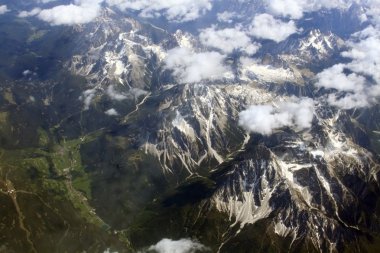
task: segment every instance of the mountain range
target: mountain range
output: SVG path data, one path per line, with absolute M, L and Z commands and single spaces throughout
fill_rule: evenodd
M 380 249 L 379 230 L 380 116 L 379 112 L 380 82 L 380 26 L 378 1 L 298 1 L 232 0 L 168 1 L 79 0 L 73 1 L 47 0 L 29 1 L 0 1 L 0 252 L 314 252 L 376 252 Z

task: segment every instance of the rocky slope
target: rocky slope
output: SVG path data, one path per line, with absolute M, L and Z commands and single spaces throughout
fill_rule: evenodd
M 128 93 L 137 88 L 143 90 L 143 96 L 136 98 L 137 110 L 118 116 L 123 124 L 134 124 L 145 121 L 148 114 L 151 127 L 137 129 L 138 149 L 157 160 L 162 173 L 169 179 L 181 184 L 192 178 L 207 177 L 221 165 L 224 169 L 215 180 L 216 184 L 212 194 L 199 203 L 228 216 L 230 227 L 235 229 L 235 235 L 227 234 L 219 240 L 219 250 L 228 249 L 228 243 L 240 233 L 244 233 L 244 227 L 265 220 L 271 220 L 266 233 L 292 239 L 288 250 L 297 250 L 297 245 L 303 241 L 308 241 L 320 252 L 342 250 L 346 241 L 353 242 L 377 227 L 378 159 L 368 148 L 362 145 L 362 141 L 369 138 L 369 133 L 347 112 L 333 109 L 321 102 L 314 115 L 313 126 L 309 131 L 295 132 L 287 128 L 269 137 L 261 137 L 246 134 L 237 124 L 239 112 L 253 104 L 273 103 L 290 98 L 278 89 L 287 83 L 294 89 L 302 90 L 303 94 L 311 96 L 310 87 L 314 70 L 334 58 L 343 48 L 343 40 L 331 32 L 323 33 L 316 28 L 271 48 L 261 62 L 249 62 L 238 67 L 239 79 L 218 83 L 177 85 L 172 83 L 172 79 L 164 79 L 163 62 L 166 50 L 178 46 L 197 47 L 196 38 L 179 31 L 173 37 L 162 30 L 125 19 L 122 26 L 111 23 L 113 13 L 106 13 L 99 21 L 81 32 L 88 34 L 92 46 L 78 49 L 88 52 L 73 57 L 68 66 L 76 74 L 85 76 L 102 90 L 107 90 L 103 94 L 110 95 L 110 87 L 119 87 L 120 92 Z

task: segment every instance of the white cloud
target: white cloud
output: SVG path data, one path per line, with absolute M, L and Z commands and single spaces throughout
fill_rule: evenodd
M 375 79 L 376 82 L 380 84 L 380 27 L 369 26 L 369 27 L 358 33 L 354 35 L 352 40 L 346 44 L 351 48 L 349 51 L 341 53 L 344 57 L 351 58 L 353 61 L 347 64 L 348 68 L 355 72 L 370 76 Z
M 34 72 L 28 69 L 27 69 L 23 71 L 22 74 L 24 76 L 32 75 L 33 73 Z
M 43 4 L 47 3 L 54 2 L 58 0 L 38 0 L 37 2 L 41 3 L 45 3 Z
M 93 99 L 95 98 L 96 94 L 96 90 L 94 89 L 90 89 L 83 92 L 82 96 L 81 96 L 78 98 L 84 102 L 84 110 L 88 110 L 91 104 Z
M 21 11 L 18 15 L 18 17 L 24 18 L 27 17 L 35 16 L 39 14 L 39 13 L 43 10 L 39 8 L 35 8 L 29 11 Z
M 380 30 L 376 27 L 370 26 L 362 31 L 353 35 L 351 40 L 346 43 L 351 48 L 347 51 L 342 53 L 343 56 L 351 59 L 352 61 L 348 63 L 335 65 L 323 71 L 317 75 L 318 80 L 316 86 L 321 87 L 337 89 L 337 92 L 329 95 L 327 101 L 332 105 L 344 109 L 350 109 L 358 107 L 366 107 L 378 103 L 380 96 Z M 350 72 L 348 75 L 344 70 Z
M 250 34 L 258 38 L 267 39 L 272 40 L 276 42 L 280 42 L 286 39 L 292 34 L 298 32 L 297 28 L 294 21 L 284 22 L 278 19 L 275 19 L 272 15 L 266 14 L 262 14 L 255 16 L 252 22 L 250 29 Z
M 116 6 L 123 10 L 128 9 L 136 10 L 141 11 L 140 15 L 143 17 L 158 17 L 164 15 L 169 21 L 184 22 L 194 20 L 204 14 L 208 11 L 211 10 L 212 4 L 211 5 L 212 0 L 148 0 L 105 0 L 111 6 Z
M 197 242 L 195 242 L 189 239 L 181 239 L 177 241 L 169 239 L 162 239 L 161 241 L 156 244 L 149 247 L 147 251 L 154 251 L 158 253 L 193 253 L 201 251 L 203 252 L 205 251 L 209 251 L 209 249 L 203 245 Z
M 380 0 L 362 0 L 363 3 L 364 1 L 364 6 L 366 7 L 366 11 L 364 19 L 368 19 L 372 21 L 375 24 L 380 25 Z
M 30 80 L 34 77 L 38 76 L 37 75 L 37 73 L 28 69 L 27 69 L 23 71 L 22 74 L 24 77 L 29 79 Z
M 232 12 L 224 11 L 226 12 L 218 13 L 217 16 L 217 20 L 220 22 L 228 23 L 232 23 L 234 20 L 235 19 L 241 17 L 236 12 Z
M 120 114 L 113 108 L 110 109 L 106 111 L 105 112 L 106 115 L 111 116 L 117 116 Z
M 3 14 L 4 14 L 9 11 L 9 10 L 7 6 L 8 5 L 0 5 L 0 15 Z
M 131 88 L 129 91 L 129 92 L 133 97 L 133 98 L 137 99 L 142 96 L 145 96 L 149 94 L 149 92 L 138 88 Z
M 219 49 L 225 53 L 231 53 L 236 50 L 244 51 L 249 54 L 255 54 L 260 47 L 257 43 L 253 43 L 246 33 L 239 28 L 240 27 L 222 29 L 218 31 L 214 25 L 213 27 L 202 30 L 199 36 L 201 43 L 206 46 Z
M 168 51 L 167 56 L 164 61 L 166 68 L 172 70 L 174 75 L 180 83 L 194 83 L 199 82 L 203 80 L 215 80 L 222 79 L 229 70 L 224 64 L 225 57 L 219 53 L 215 52 L 204 52 L 200 53 L 192 52 L 190 49 L 177 47 Z
M 293 97 L 291 101 L 277 103 L 277 107 L 271 104 L 261 105 L 252 105 L 247 110 L 243 111 L 239 114 L 239 125 L 248 131 L 258 133 L 265 135 L 270 135 L 276 130 L 286 127 L 290 127 L 299 130 L 310 128 L 311 126 L 314 114 L 314 103 L 312 99 L 306 98 L 297 99 Z
M 286 0 L 267 0 L 267 3 L 269 12 L 275 15 L 284 16 L 289 16 L 289 17 L 297 19 L 302 17 L 304 12 L 303 7 L 303 3 L 307 1 Z
M 102 253 L 118 253 L 118 251 L 112 251 L 110 250 L 112 249 L 108 248 Z
M 101 7 L 100 3 L 103 1 L 97 0 L 92 1 L 88 0 L 77 0 L 76 4 L 62 5 L 57 6 L 50 9 L 44 9 L 38 14 L 38 18 L 44 21 L 48 22 L 53 25 L 68 25 L 81 24 L 88 23 L 94 20 L 100 13 Z
M 117 101 L 121 101 L 127 99 L 127 96 L 124 94 L 120 93 L 116 91 L 113 85 L 110 85 L 107 89 L 106 93 L 107 93 L 108 96 L 112 99 Z
M 76 0 L 72 3 L 67 5 L 58 5 L 49 9 L 44 9 L 36 8 L 29 11 L 23 11 L 19 13 L 18 17 L 25 17 L 36 16 L 40 19 L 53 25 L 68 25 L 83 24 L 88 23 L 92 21 L 99 16 L 101 9 L 101 5 L 104 0 Z M 50 1 L 43 1 L 43 3 L 52 2 Z
M 293 19 L 299 19 L 303 17 L 304 13 L 317 11 L 323 8 L 327 9 L 340 8 L 347 8 L 354 1 L 350 0 L 265 0 L 268 11 L 272 14 L 278 16 L 289 17 Z
M 329 94 L 327 98 L 327 101 L 330 105 L 338 107 L 342 109 L 346 109 L 346 110 L 350 109 L 355 108 L 367 107 L 371 105 L 366 94 L 362 92 L 357 92 L 359 93 L 350 93 L 342 95 L 338 94 L 340 93 Z
M 357 91 L 362 89 L 365 83 L 365 78 L 354 73 L 348 74 L 348 75 L 344 73 L 345 65 L 343 64 L 337 64 L 323 71 L 317 75 L 318 81 L 316 84 L 317 87 L 332 88 L 336 89 L 339 91 Z

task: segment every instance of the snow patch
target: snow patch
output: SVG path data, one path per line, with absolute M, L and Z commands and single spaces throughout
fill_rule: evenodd
M 296 73 L 291 69 L 287 69 L 274 67 L 269 65 L 263 65 L 258 63 L 258 62 L 248 58 L 241 58 L 241 73 L 242 73 L 240 77 L 242 81 L 246 81 L 248 82 L 252 80 L 256 80 L 265 82 L 270 83 L 283 83 L 288 82 L 301 83 L 302 77 L 300 73 Z
M 186 121 L 178 111 L 177 110 L 176 115 L 175 119 L 172 122 L 173 127 L 177 128 L 180 131 L 192 141 L 195 141 L 196 139 L 196 134 L 194 130 L 191 125 L 186 122 Z

